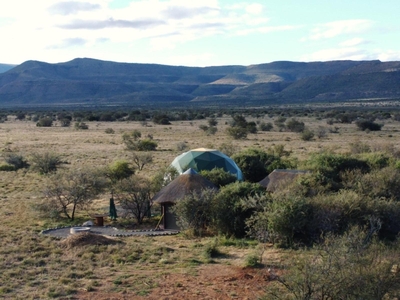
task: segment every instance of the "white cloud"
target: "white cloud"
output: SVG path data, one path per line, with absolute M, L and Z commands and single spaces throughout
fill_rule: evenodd
M 174 65 L 195 66 L 208 66 L 213 65 L 212 60 L 214 58 L 214 54 L 212 53 L 203 53 L 199 54 L 182 55 L 178 56 L 170 56 L 168 59 L 169 64 Z
M 345 41 L 341 43 L 340 42 L 340 46 L 345 47 L 352 47 L 364 44 L 367 44 L 371 42 L 365 40 L 361 38 L 354 38 Z
M 298 26 L 285 25 L 283 26 L 265 26 L 240 30 L 236 33 L 239 35 L 246 35 L 256 33 L 264 33 L 262 34 L 276 32 L 289 31 L 296 30 L 302 27 Z
M 323 24 L 317 26 L 312 30 L 310 36 L 306 39 L 310 40 L 314 40 L 327 39 L 346 34 L 351 34 L 362 33 L 368 31 L 373 26 L 374 22 L 370 20 L 357 19 L 355 20 L 348 20 L 336 21 Z
M 333 48 L 317 51 L 313 53 L 302 56 L 301 60 L 306 61 L 319 61 L 342 60 L 366 60 L 371 59 L 370 53 L 362 49 L 354 47 L 348 47 L 344 48 Z
M 253 3 L 249 5 L 247 5 L 245 9 L 247 13 L 254 15 L 258 15 L 262 13 L 263 11 L 263 5 L 262 5 L 258 3 Z

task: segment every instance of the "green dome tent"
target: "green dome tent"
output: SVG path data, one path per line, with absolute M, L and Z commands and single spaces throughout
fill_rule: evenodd
M 201 148 L 197 148 L 184 153 L 176 157 L 171 164 L 178 172 L 180 174 L 190 168 L 195 170 L 199 172 L 203 170 L 211 170 L 215 168 L 221 168 L 230 173 L 236 176 L 239 181 L 243 181 L 243 176 L 241 170 L 231 158 L 217 150 L 211 149 Z

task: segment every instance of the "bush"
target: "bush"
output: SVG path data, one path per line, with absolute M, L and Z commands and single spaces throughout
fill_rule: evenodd
M 268 220 L 268 229 L 271 241 L 281 246 L 285 246 L 293 247 L 298 242 L 308 241 L 307 231 L 306 229 L 312 215 L 312 207 L 308 201 L 304 198 L 290 195 L 285 197 L 281 196 L 270 203 L 267 209 L 266 216 Z
M 246 180 L 252 182 L 259 182 L 275 169 L 282 169 L 286 168 L 291 164 L 281 159 L 278 155 L 270 154 L 260 149 L 255 148 L 251 148 L 244 151 L 238 153 L 232 156 L 232 158 L 236 163 L 241 170 L 245 179 Z
M 53 124 L 53 120 L 51 118 L 47 117 L 43 118 L 39 119 L 39 120 L 36 125 L 38 127 L 51 127 Z
M 224 169 L 222 168 L 215 168 L 211 170 L 201 170 L 199 174 L 213 183 L 215 186 L 220 187 L 234 182 L 238 180 L 237 179 L 236 176 L 228 172 L 224 171 Z
M 105 131 L 106 134 L 114 134 L 115 133 L 114 129 L 110 128 L 106 128 Z
M 312 252 L 308 252 L 302 257 L 288 262 L 289 269 L 282 276 L 276 274 L 272 271 L 275 280 L 274 284 L 269 285 L 264 299 L 363 299 L 367 300 L 384 299 L 394 299 L 398 294 L 400 287 L 400 273 L 392 268 L 398 264 L 399 256 L 399 245 L 397 244 L 387 246 L 374 241 L 367 243 L 369 232 L 364 232 L 357 228 L 350 231 L 341 237 L 329 236 L 322 245 L 314 248 Z
M 139 151 L 155 151 L 158 145 L 154 140 L 148 139 L 143 139 L 145 140 L 138 141 L 136 146 L 136 150 Z
M 46 152 L 42 153 L 36 153 L 32 154 L 30 162 L 31 162 L 31 166 L 33 170 L 37 171 L 41 174 L 46 174 L 57 171 L 58 168 L 63 162 L 58 154 L 53 153 L 49 152 Z
M 368 120 L 357 120 L 356 122 L 356 126 L 361 130 L 364 131 L 368 130 L 371 131 L 380 131 L 383 126 L 383 125 L 375 123 L 375 122 Z
M 14 166 L 9 164 L 1 164 L 0 167 L 0 171 L 4 171 L 8 172 L 10 171 L 14 171 L 16 170 Z
M 74 124 L 74 128 L 77 130 L 85 130 L 89 129 L 89 126 L 84 122 L 77 122 Z
M 306 129 L 302 132 L 301 133 L 301 139 L 304 141 L 309 141 L 313 139 L 314 137 L 314 132 L 308 129 Z
M 5 158 L 6 163 L 13 166 L 15 170 L 21 169 L 24 168 L 28 168 L 29 166 L 28 162 L 26 161 L 22 155 L 14 154 L 15 153 L 10 153 L 6 155 L 5 154 L 4 160 Z
M 204 190 L 200 193 L 195 192 L 188 195 L 183 199 L 179 201 L 172 207 L 172 211 L 176 214 L 177 218 L 177 222 L 182 230 L 190 230 L 194 236 L 200 236 L 204 235 L 207 231 L 207 229 L 211 222 L 212 218 L 211 218 L 213 211 L 213 200 L 217 191 L 210 189 Z
M 220 191 L 214 198 L 212 217 L 212 222 L 211 224 L 215 232 L 221 234 L 240 238 L 246 236 L 245 225 L 246 219 L 251 216 L 252 210 L 242 202 L 249 197 L 265 193 L 265 189 L 258 184 L 255 184 L 247 182 L 236 182 L 231 184 L 221 187 Z
M 289 131 L 294 132 L 303 132 L 305 128 L 305 126 L 304 122 L 301 122 L 296 119 L 293 118 L 286 123 L 286 127 Z
M 261 122 L 259 125 L 259 130 L 262 131 L 270 131 L 274 128 L 273 127 L 272 123 L 268 122 L 270 123 Z

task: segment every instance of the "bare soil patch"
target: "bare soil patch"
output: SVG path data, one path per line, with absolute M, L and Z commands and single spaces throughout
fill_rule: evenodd
M 268 285 L 273 279 L 267 268 L 242 268 L 237 266 L 216 264 L 216 265 L 211 264 L 202 266 L 197 269 L 195 274 L 189 274 L 185 272 L 164 275 L 160 277 L 156 287 L 149 294 L 141 296 L 142 295 L 124 293 L 90 292 L 81 291 L 75 295 L 73 299 L 82 299 L 86 300 L 93 299 L 108 300 L 143 299 L 161 299 L 165 300 L 178 299 L 256 299 L 263 295 Z M 147 284 L 143 281 L 143 285 Z

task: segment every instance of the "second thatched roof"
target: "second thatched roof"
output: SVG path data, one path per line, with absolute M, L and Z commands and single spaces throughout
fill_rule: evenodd
M 273 192 L 290 184 L 294 182 L 294 181 L 299 175 L 303 175 L 309 173 L 309 171 L 299 170 L 277 169 L 273 170 L 269 175 L 259 182 L 259 184 L 267 189 L 267 191 Z
M 163 204 L 164 203 L 175 203 L 183 198 L 188 195 L 195 192 L 200 192 L 206 189 L 213 189 L 217 190 L 218 188 L 211 182 L 191 169 L 188 170 L 188 171 L 180 175 L 176 178 L 170 183 L 164 187 L 154 196 L 152 200 L 157 203 Z

